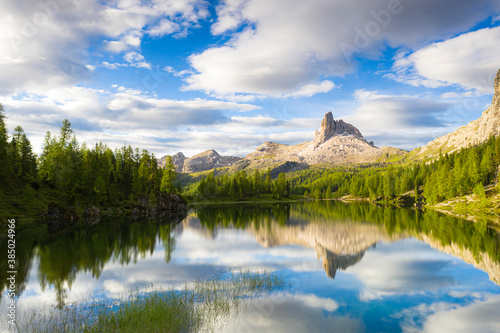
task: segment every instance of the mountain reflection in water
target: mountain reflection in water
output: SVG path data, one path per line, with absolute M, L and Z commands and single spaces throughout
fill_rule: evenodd
M 431 211 L 419 211 L 396 208 L 384 208 L 364 203 L 346 204 L 335 201 L 316 201 L 297 204 L 215 205 L 193 209 L 186 218 L 134 221 L 125 218 L 104 220 L 92 227 L 64 229 L 50 235 L 42 225 L 18 231 L 16 253 L 18 258 L 17 295 L 22 295 L 32 268 L 37 269 L 36 278 L 43 290 L 53 287 L 56 291 L 58 305 L 63 307 L 78 274 L 90 273 L 93 279 L 99 279 L 105 266 L 111 264 L 123 267 L 134 265 L 151 256 L 161 245 L 166 268 L 176 256 L 176 240 L 188 230 L 216 242 L 218 233 L 225 230 L 238 230 L 252 236 L 263 247 L 275 247 L 291 245 L 312 249 L 321 261 L 327 276 L 334 279 L 338 270 L 345 270 L 362 261 L 366 252 L 380 242 L 388 243 L 411 237 L 421 240 L 438 250 L 457 257 L 488 273 L 490 280 L 500 285 L 500 238 L 499 233 L 483 224 L 460 220 Z M 5 291 L 6 283 L 6 263 L 3 257 L 0 262 L 0 287 Z M 0 238 L 0 248 L 6 248 L 6 238 Z

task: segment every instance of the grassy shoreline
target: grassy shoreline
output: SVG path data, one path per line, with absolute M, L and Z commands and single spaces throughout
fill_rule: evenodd
M 268 272 L 258 273 L 244 271 L 240 273 L 233 273 L 220 279 L 213 279 L 205 281 L 196 281 L 185 285 L 183 289 L 170 288 L 166 290 L 155 288 L 153 292 L 146 293 L 132 292 L 119 300 L 119 305 L 114 301 L 84 301 L 65 308 L 56 315 L 51 311 L 43 316 L 40 312 L 34 312 L 17 326 L 17 332 L 43 333 L 48 332 L 110 332 L 131 333 L 139 332 L 143 333 L 154 332 L 183 332 L 214 331 L 236 316 L 241 308 L 250 301 L 255 298 L 274 291 L 281 290 L 289 286 L 282 276 Z

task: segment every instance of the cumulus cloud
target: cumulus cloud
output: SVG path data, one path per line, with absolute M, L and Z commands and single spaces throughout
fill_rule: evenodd
M 113 147 L 121 147 L 126 141 L 137 147 L 146 148 L 156 153 L 162 153 L 170 149 L 182 149 L 185 144 L 188 154 L 211 148 L 217 148 L 217 144 L 226 149 L 239 150 L 234 145 L 239 142 L 247 142 L 259 127 L 254 127 L 252 134 L 235 133 L 232 140 L 223 134 L 214 132 L 217 127 L 233 123 L 243 127 L 248 121 L 231 119 L 224 112 L 252 111 L 260 108 L 254 105 L 203 99 L 178 100 L 158 98 L 144 94 L 142 91 L 115 85 L 115 91 L 107 91 L 78 87 L 56 88 L 45 91 L 43 95 L 26 95 L 21 98 L 8 97 L 2 101 L 6 111 L 8 128 L 12 129 L 21 124 L 32 141 L 35 150 L 39 151 L 46 131 L 50 131 L 54 134 L 58 133 L 62 120 L 66 118 L 70 121 L 80 142 L 86 141 L 91 145 L 101 140 Z M 262 116 L 248 122 L 262 123 Z M 179 135 L 180 130 L 183 134 Z
M 129 52 L 125 54 L 124 59 L 126 61 L 133 67 L 151 69 L 151 64 L 147 62 L 146 61 L 143 55 L 142 55 L 137 52 Z
M 366 138 L 373 141 L 378 145 L 390 145 L 405 149 L 412 149 L 417 144 L 424 144 L 432 139 L 449 131 L 450 124 L 444 119 L 452 104 L 415 96 L 379 94 L 377 91 L 358 90 L 353 94 L 360 104 L 351 115 L 342 117 L 346 121 L 358 127 Z
M 493 92 L 493 80 L 500 66 L 500 60 L 497 56 L 500 52 L 500 27 L 488 28 L 463 34 L 457 37 L 441 42 L 432 44 L 408 55 L 400 55 L 394 64 L 395 73 L 387 76 L 398 81 L 417 86 L 436 87 L 455 84 L 467 89 L 472 89 L 482 94 L 489 94 Z
M 456 308 L 448 309 L 436 313 L 428 317 L 423 330 L 425 332 L 484 332 L 496 332 L 500 331 L 500 323 L 498 320 L 498 315 L 500 308 L 500 296 L 497 295 L 488 297 L 485 301 L 478 301 L 468 306 Z
M 454 278 L 449 269 L 453 264 L 452 260 L 444 254 L 440 254 L 415 240 L 405 240 L 391 245 L 391 249 L 398 249 L 394 252 L 390 251 L 385 251 L 387 245 L 381 243 L 377 244 L 377 251 L 370 251 L 366 253 L 363 260 L 354 266 L 349 267 L 346 272 L 355 275 L 366 286 L 359 297 L 363 300 L 376 298 L 386 295 L 397 293 L 415 293 L 436 291 L 453 284 Z
M 199 90 L 218 95 L 246 94 L 270 96 L 289 96 L 303 92 L 303 87 L 319 86 L 321 78 L 345 75 L 354 71 L 355 66 L 353 62 L 355 56 L 377 57 L 385 46 L 415 48 L 437 39 L 446 38 L 468 29 L 500 9 L 498 2 L 490 0 L 481 0 L 481 6 L 466 0 L 427 1 L 371 1 L 366 0 L 342 1 L 319 1 L 284 0 L 269 2 L 262 0 L 226 0 L 217 7 L 218 18 L 212 27 L 212 33 L 216 35 L 232 31 L 231 37 L 224 45 L 212 47 L 189 58 L 190 63 L 196 73 L 186 79 L 186 89 Z M 314 88 L 304 95 L 315 93 Z
M 90 78 L 91 71 L 88 65 L 91 60 L 89 48 L 117 53 L 128 51 L 135 52 L 139 49 L 146 30 L 157 31 L 157 35 L 169 33 L 163 20 L 171 19 L 182 27 L 170 33 L 186 33 L 188 29 L 197 26 L 198 21 L 208 16 L 207 3 L 203 0 L 175 1 L 175 0 L 143 2 L 129 1 L 114 1 L 106 2 L 94 0 L 86 1 L 53 1 L 7 0 L 0 3 L 0 12 L 9 14 L 4 17 L 0 37 L 0 95 L 9 95 L 33 89 L 37 90 L 77 84 Z M 134 62 L 139 66 L 147 68 L 147 62 Z
M 318 297 L 315 295 L 295 295 L 280 294 L 264 299 L 258 299 L 248 304 L 239 315 L 237 319 L 221 328 L 221 332 L 287 332 L 291 333 L 298 332 L 321 332 L 334 330 L 340 332 L 364 332 L 365 328 L 361 320 L 344 316 L 329 316 L 325 315 L 324 311 L 334 311 L 336 303 L 332 300 Z
M 302 87 L 297 91 L 285 96 L 300 97 L 310 97 L 318 93 L 326 93 L 335 88 L 335 84 L 329 80 L 325 80 L 318 84 L 309 84 Z
M 224 0 L 216 7 L 217 13 L 217 21 L 213 24 L 211 28 L 212 34 L 217 35 L 222 34 L 229 30 L 237 28 L 243 20 L 243 15 L 242 11 L 247 0 Z

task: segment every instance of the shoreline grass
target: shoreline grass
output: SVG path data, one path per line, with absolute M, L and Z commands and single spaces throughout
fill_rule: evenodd
M 17 331 L 22 332 L 44 333 L 49 332 L 83 332 L 87 333 L 100 332 L 140 333 L 155 332 L 196 332 L 203 331 L 214 332 L 225 323 L 236 317 L 241 308 L 251 300 L 264 294 L 283 289 L 289 286 L 282 276 L 266 272 L 260 273 L 252 273 L 248 271 L 234 273 L 215 279 L 186 283 L 183 289 L 171 288 L 167 290 L 159 288 L 150 292 L 141 292 L 135 291 L 120 299 L 102 301 L 90 300 L 77 302 L 55 313 L 50 310 L 48 315 L 41 312 L 34 312 L 26 317 L 24 321 L 18 324 Z

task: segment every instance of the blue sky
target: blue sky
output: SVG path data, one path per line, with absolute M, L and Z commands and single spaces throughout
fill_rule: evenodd
M 158 157 L 182 151 L 188 156 L 214 148 L 222 154 L 243 156 L 265 141 L 295 144 L 310 140 L 327 110 L 359 128 L 365 137 L 378 145 L 412 149 L 478 118 L 491 101 L 494 77 L 500 65 L 500 3 L 496 0 L 351 0 L 223 0 L 217 1 L 181 0 L 3 0 L 0 5 L 3 16 L 0 37 L 0 101 L 4 106 L 10 131 L 20 124 L 31 138 L 35 150 L 39 152 L 46 130 L 57 133 L 63 119 L 69 119 L 80 142 L 91 145 L 101 140 L 113 148 L 127 144 L 154 152 Z

